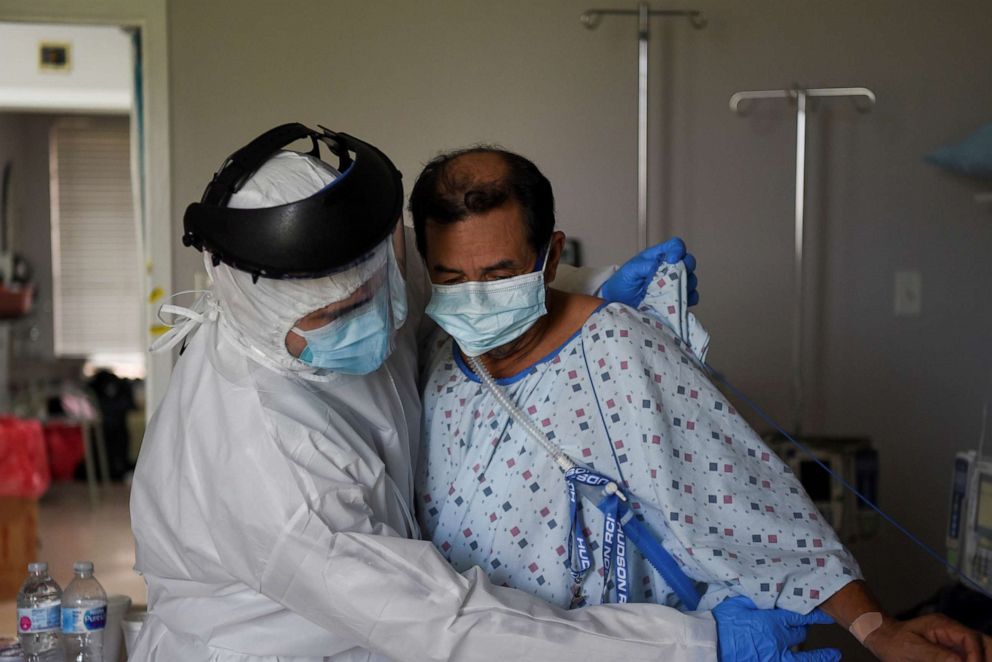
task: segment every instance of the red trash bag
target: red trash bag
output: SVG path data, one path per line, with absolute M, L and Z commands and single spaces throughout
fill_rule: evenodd
M 85 454 L 83 430 L 80 424 L 57 422 L 49 422 L 44 425 L 44 434 L 52 480 L 72 480 L 77 466 L 84 458 Z
M 6 496 L 36 499 L 41 497 L 50 485 L 50 473 L 45 442 L 40 422 L 36 420 L 27 420 L 9 416 L 0 416 L 0 496 Z

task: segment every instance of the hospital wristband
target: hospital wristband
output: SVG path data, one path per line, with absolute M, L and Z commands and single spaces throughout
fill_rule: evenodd
M 863 645 L 866 638 L 883 625 L 883 615 L 879 612 L 866 612 L 861 615 L 852 622 L 849 628 L 850 633 Z

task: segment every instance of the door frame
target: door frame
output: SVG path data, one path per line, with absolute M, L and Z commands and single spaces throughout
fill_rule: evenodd
M 4 0 L 0 7 L 0 22 L 15 22 L 112 25 L 136 27 L 141 30 L 142 52 L 144 171 L 145 175 L 142 216 L 144 228 L 143 247 L 145 272 L 143 276 L 145 286 L 144 327 L 150 330 L 155 314 L 152 292 L 172 292 L 172 240 L 170 137 L 168 88 L 168 44 L 166 0 L 15 0 Z M 146 400 L 146 417 L 150 417 L 165 394 L 172 368 L 172 353 L 147 355 Z

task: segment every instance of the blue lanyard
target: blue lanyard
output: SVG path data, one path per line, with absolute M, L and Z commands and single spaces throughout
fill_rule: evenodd
M 611 578 L 614 583 L 617 604 L 629 602 L 628 569 L 626 553 L 626 538 L 620 520 L 620 501 L 616 495 L 609 495 L 597 505 L 604 514 L 604 528 L 602 540 L 602 564 L 604 575 L 602 602 L 609 603 L 609 587 Z M 610 478 L 581 467 L 574 467 L 565 473 L 570 505 L 570 522 L 568 554 L 565 562 L 577 587 L 581 584 L 591 566 L 588 542 L 583 529 L 582 504 L 576 489 L 576 482 L 596 487 L 602 487 L 611 482 Z M 573 563 L 573 549 L 576 556 Z
M 626 554 L 628 537 L 690 611 L 696 610 L 701 597 L 695 583 L 660 543 L 634 515 L 625 502 L 615 494 L 609 494 L 598 502 L 597 507 L 604 513 L 604 526 L 602 550 L 602 565 L 604 572 L 603 603 L 609 602 L 609 580 L 613 580 L 617 603 L 626 603 L 629 599 L 629 580 Z M 600 473 L 581 467 L 573 467 L 565 475 L 570 504 L 570 522 L 568 554 L 565 562 L 578 588 L 591 566 L 588 542 L 583 531 L 582 504 L 576 489 L 579 483 L 596 487 L 602 487 L 613 481 Z M 579 600 L 575 606 L 581 606 L 584 600 Z

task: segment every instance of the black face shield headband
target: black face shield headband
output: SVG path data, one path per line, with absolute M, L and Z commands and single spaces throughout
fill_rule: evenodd
M 389 236 L 401 214 L 403 198 L 401 174 L 384 154 L 373 146 L 346 134 L 323 129 L 319 133 L 297 122 L 273 128 L 228 157 L 207 187 L 200 202 L 189 205 L 185 213 L 183 244 L 211 252 L 215 263 L 223 262 L 236 269 L 251 273 L 256 278 L 316 278 L 342 269 L 368 253 Z M 226 206 L 229 200 L 264 163 L 286 145 L 307 137 L 313 144 L 311 155 L 320 159 L 319 144 L 323 144 L 338 158 L 341 175 L 322 190 L 303 200 L 273 207 L 253 209 L 233 209 Z

